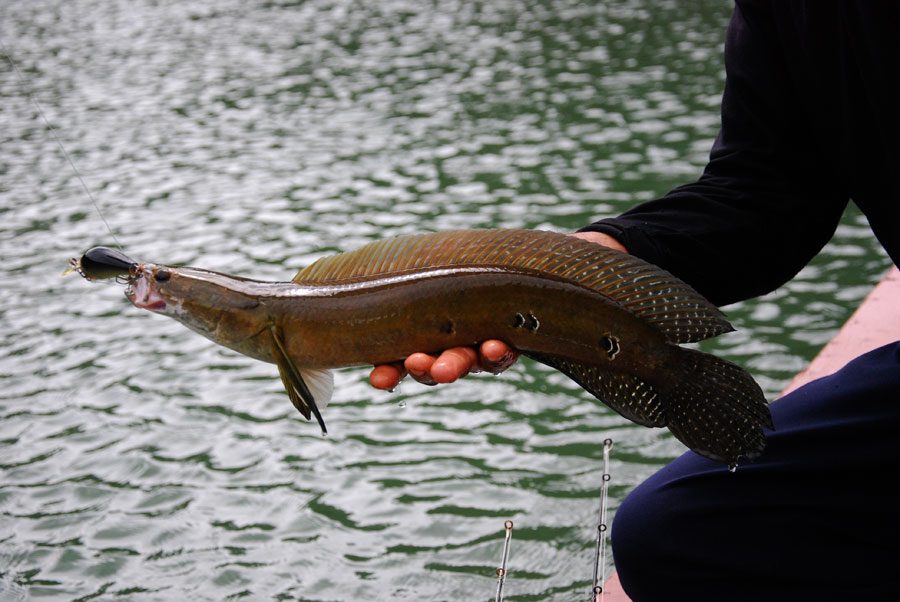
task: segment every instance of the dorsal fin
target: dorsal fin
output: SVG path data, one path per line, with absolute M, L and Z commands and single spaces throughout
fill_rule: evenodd
M 690 287 L 665 271 L 636 257 L 564 234 L 534 230 L 457 230 L 395 237 L 371 243 L 356 250 L 320 259 L 298 272 L 293 281 L 303 285 L 330 284 L 365 281 L 397 274 L 458 267 L 504 269 L 570 281 L 595 291 L 659 328 L 670 342 L 680 343 L 697 341 L 733 330 L 720 311 Z

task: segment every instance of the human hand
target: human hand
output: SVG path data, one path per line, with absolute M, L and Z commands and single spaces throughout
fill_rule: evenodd
M 414 380 L 429 385 L 452 382 L 471 372 L 483 371 L 498 374 L 506 369 L 516 361 L 519 355 L 501 340 L 485 340 L 479 347 L 456 347 L 445 350 L 438 356 L 421 353 L 414 353 L 407 357 L 404 362 L 376 365 L 371 372 L 369 379 L 373 387 L 386 390 L 393 389 L 405 375 L 409 374 Z
M 483 371 L 498 374 L 512 365 L 517 359 L 519 354 L 502 341 L 493 339 L 484 341 L 479 347 L 457 347 L 445 350 L 438 356 L 421 353 L 410 354 L 403 362 L 376 365 L 370 373 L 369 379 L 372 386 L 379 389 L 391 390 L 408 374 L 418 382 L 429 385 L 453 382 L 469 373 Z M 583 232 L 570 235 L 621 251 L 627 252 L 624 246 L 611 236 L 596 232 Z

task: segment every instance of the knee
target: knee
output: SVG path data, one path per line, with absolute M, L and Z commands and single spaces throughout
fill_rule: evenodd
M 664 562 L 662 550 L 666 540 L 672 537 L 667 531 L 671 527 L 664 518 L 665 512 L 659 512 L 659 491 L 649 483 L 645 482 L 635 489 L 622 503 L 617 510 L 611 530 L 611 540 L 613 555 L 620 580 L 630 595 L 639 575 L 640 581 L 655 580 L 657 572 L 663 569 Z
M 670 599 L 673 589 L 690 573 L 688 549 L 695 538 L 702 538 L 707 509 L 703 507 L 702 497 L 682 480 L 672 476 L 671 465 L 634 489 L 618 508 L 611 529 L 611 540 L 614 559 L 619 578 L 625 590 L 634 601 Z

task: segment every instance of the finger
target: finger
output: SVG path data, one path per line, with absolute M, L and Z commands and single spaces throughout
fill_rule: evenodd
M 436 358 L 430 355 L 423 353 L 413 353 L 404 360 L 404 367 L 413 379 L 423 384 L 430 385 L 437 384 L 430 374 L 430 370 Z
M 472 370 L 477 367 L 477 354 L 474 349 L 467 347 L 456 347 L 444 351 L 435 361 L 431 367 L 430 372 L 433 379 L 439 383 L 450 383 L 465 375 Z
M 518 359 L 519 354 L 502 341 L 496 340 L 486 340 L 480 346 L 478 359 L 480 366 L 483 370 L 493 374 L 498 374 L 509 368 Z
M 400 363 L 393 363 L 391 364 L 376 365 L 370 373 L 369 379 L 372 386 L 378 389 L 389 390 L 394 389 L 407 372 Z

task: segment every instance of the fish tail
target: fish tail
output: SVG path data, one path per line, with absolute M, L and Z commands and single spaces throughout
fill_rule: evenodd
M 667 427 L 683 443 L 696 452 L 711 459 L 735 466 L 740 458 L 751 459 L 758 456 L 765 446 L 765 435 L 762 427 L 774 428 L 763 392 L 755 381 L 743 368 L 709 354 L 671 345 L 674 352 L 667 363 L 665 376 L 652 384 L 635 375 L 610 371 L 608 365 L 590 364 L 557 355 L 529 352 L 523 354 L 561 371 L 621 415 L 639 424 L 652 427 Z
M 680 377 L 676 385 L 661 395 L 666 417 L 666 425 L 677 438 L 694 451 L 709 458 L 736 466 L 740 458 L 753 459 L 763 451 L 766 441 L 763 426 L 774 429 L 772 420 L 763 391 L 747 372 L 735 364 L 706 353 L 682 348 Z

